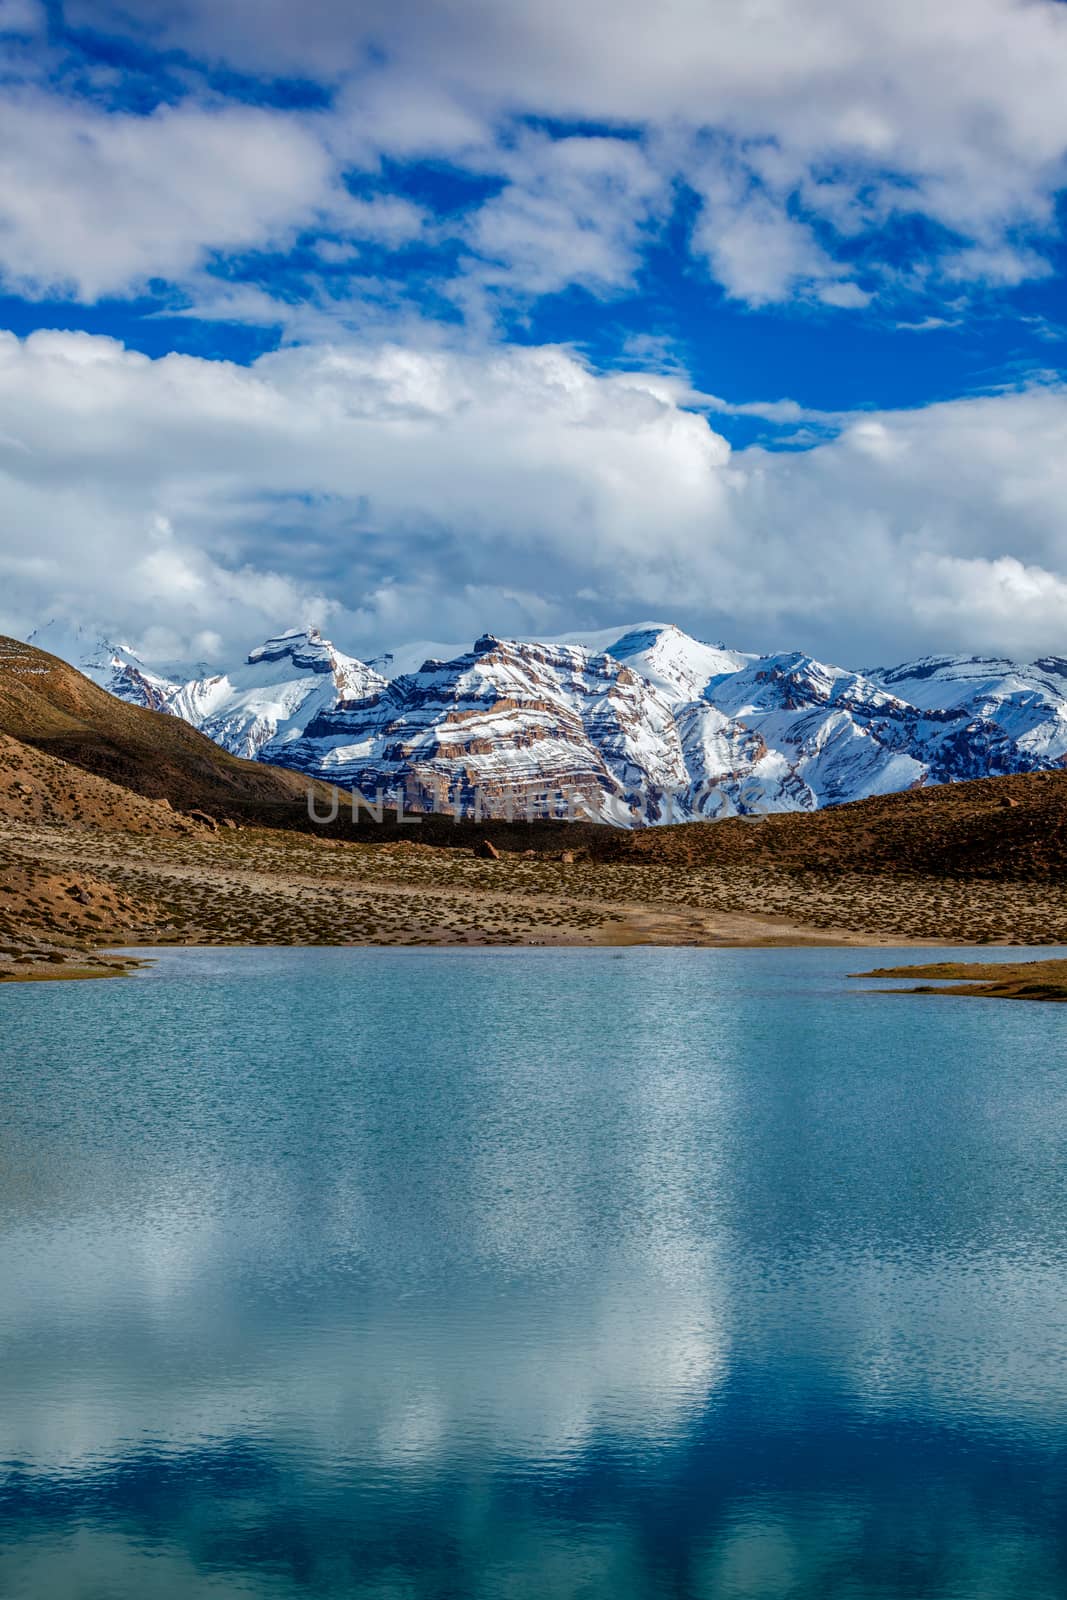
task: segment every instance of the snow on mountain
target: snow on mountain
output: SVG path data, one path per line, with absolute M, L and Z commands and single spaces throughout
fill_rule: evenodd
M 484 635 L 469 653 L 447 662 L 431 660 L 362 701 L 339 704 L 307 724 L 302 739 L 286 751 L 271 743 L 262 752 L 264 759 L 279 760 L 366 794 L 403 789 L 410 806 L 500 814 L 512 806 L 519 815 L 536 791 L 547 809 L 612 820 L 656 821 L 662 816 L 665 793 L 685 792 L 687 776 L 678 733 L 669 703 L 651 684 L 610 657 L 577 647 L 505 641 Z
M 27 642 L 67 661 L 92 680 L 120 698 L 158 710 L 173 710 L 172 701 L 180 687 L 180 677 L 171 674 L 178 670 L 158 664 L 148 667 L 132 647 L 124 643 L 117 644 L 95 631 L 76 625 L 66 625 L 54 619 L 29 635 Z M 208 669 L 201 664 L 198 676 Z
M 717 673 L 734 669 L 752 657 L 699 643 L 671 624 L 647 622 L 632 625 L 620 631 L 618 627 L 594 630 L 578 630 L 557 635 L 522 635 L 512 642 L 550 647 L 578 647 L 592 654 L 610 654 L 619 660 L 632 655 L 641 659 L 631 662 L 638 671 L 662 688 L 672 700 L 677 699 L 685 682 L 684 698 L 691 698 Z M 419 641 L 394 648 L 380 663 L 385 677 L 394 678 L 417 672 L 425 660 L 453 661 L 466 653 L 467 644 Z M 656 676 L 662 664 L 663 682 Z
M 685 707 L 680 718 L 690 770 L 699 774 L 705 791 L 693 794 L 693 807 L 705 815 L 725 812 L 805 809 L 910 787 L 927 779 L 927 769 L 902 732 L 908 721 L 910 708 L 862 675 L 831 667 L 800 654 L 749 658 L 743 667 L 710 683 L 704 704 Z M 721 750 L 725 729 L 743 728 L 750 739 L 732 768 L 725 767 Z
M 741 670 L 756 658 L 729 650 L 724 646 L 710 646 L 692 638 L 673 625 L 648 625 L 628 631 L 605 646 L 606 652 L 627 665 L 657 687 L 672 704 L 682 704 L 707 696 L 713 683 Z
M 1000 662 L 993 676 L 940 664 L 941 688 L 933 690 L 923 666 L 863 674 L 828 665 L 800 653 L 758 657 L 699 643 L 672 627 L 651 625 L 626 631 L 597 652 L 574 645 L 479 641 L 474 652 L 394 680 L 387 693 L 368 705 L 342 707 L 306 729 L 298 750 L 265 754 L 365 791 L 404 784 L 414 804 L 429 806 L 434 788 L 446 809 L 471 809 L 475 787 L 490 810 L 525 786 L 578 791 L 597 813 L 618 818 L 620 801 L 640 823 L 818 807 L 929 783 L 1030 769 L 1062 757 L 1067 739 L 1067 700 L 1056 692 L 1057 666 L 1045 662 L 1031 669 Z M 898 692 L 914 679 L 927 685 L 924 696 Z
M 80 629 L 63 630 L 50 624 L 35 633 L 29 641 L 62 656 L 120 699 L 181 717 L 235 754 L 254 759 L 268 742 L 278 747 L 300 737 L 307 722 L 342 699 L 359 699 L 384 687 L 386 679 L 362 662 L 339 651 L 315 629 L 294 629 L 268 640 L 251 651 L 242 665 L 224 672 L 201 671 L 193 677 L 171 669 L 147 666 L 128 645 L 118 645 Z
M 468 641 L 450 642 L 420 640 L 397 646 L 368 663 L 386 679 L 390 680 L 418 672 L 424 662 L 431 660 L 453 660 L 464 654 L 468 648 Z
M 1046 674 L 1043 698 L 1033 688 L 1034 669 L 1003 662 L 993 674 L 953 670 L 963 664 L 942 659 L 937 684 L 923 664 L 864 674 L 825 665 L 803 654 L 757 657 L 740 670 L 709 685 L 705 695 L 716 711 L 758 736 L 766 751 L 732 782 L 717 781 L 727 800 L 737 791 L 747 809 L 808 809 L 915 786 L 1033 769 L 1060 759 L 1065 749 L 1067 702 L 1052 689 L 1054 675 Z M 687 708 L 680 719 L 690 770 L 706 766 L 708 711 Z M 711 718 L 712 768 L 720 733 L 715 718 Z M 709 804 L 694 794 L 694 807 L 709 815 Z M 723 803 L 712 797 L 713 814 L 722 814 Z M 707 776 L 715 788 L 714 769 Z
M 403 791 L 407 805 L 497 815 L 526 806 L 636 824 L 817 807 L 922 785 L 1067 763 L 1067 660 L 1049 658 L 1027 665 L 996 659 L 933 657 L 894 668 L 853 672 L 796 652 L 759 657 L 696 641 L 672 625 L 651 623 L 548 640 L 503 640 L 487 634 L 473 648 L 419 661 L 421 648 L 409 647 L 370 665 L 343 654 L 314 630 L 293 630 L 266 641 L 233 670 L 189 676 L 145 664 L 131 650 L 77 631 L 63 638 L 45 628 L 33 640 L 62 655 L 121 697 L 181 716 L 234 752 L 285 765 L 366 794 Z
M 249 758 L 259 757 L 268 744 L 273 752 L 270 759 L 284 765 L 284 748 L 301 738 L 308 723 L 340 701 L 359 700 L 384 688 L 385 678 L 361 662 L 340 652 L 315 629 L 291 631 L 271 639 L 251 651 L 243 665 L 233 670 L 181 684 L 163 709 L 184 718 L 233 753 Z
M 1040 765 L 1060 764 L 1067 753 L 1067 658 L 1047 657 L 1027 665 L 1000 658 L 929 657 L 894 669 L 873 671 L 871 676 L 919 708 L 953 711 L 998 728 L 1014 747 Z
M 26 642 L 68 662 L 96 682 L 101 682 L 111 676 L 113 660 L 128 660 L 139 662 L 139 658 L 129 645 L 113 643 L 98 632 L 76 624 L 67 624 L 55 618 L 31 632 Z

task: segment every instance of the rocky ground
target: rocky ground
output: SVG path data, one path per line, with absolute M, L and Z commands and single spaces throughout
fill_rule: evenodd
M 114 961 L 99 954 L 101 947 L 171 944 L 759 944 L 826 943 L 876 945 L 924 942 L 1021 944 L 1067 943 L 1067 887 L 1058 881 L 943 878 L 929 873 L 874 872 L 774 863 L 761 857 L 721 860 L 651 859 L 636 851 L 598 860 L 581 850 L 493 853 L 403 840 L 382 844 L 341 842 L 309 834 L 251 828 L 230 829 L 154 813 L 139 834 L 80 824 L 0 818 L 0 974 L 5 978 L 113 972 Z

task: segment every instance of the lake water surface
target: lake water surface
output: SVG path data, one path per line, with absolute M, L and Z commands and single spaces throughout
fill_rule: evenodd
M 866 994 L 843 975 L 893 958 L 883 951 L 241 950 L 162 953 L 157 968 L 128 981 L 10 987 L 0 999 L 0 1593 L 22 1600 L 339 1596 L 384 1600 L 685 1600 L 1063 1599 L 1067 1570 L 1067 1007 Z

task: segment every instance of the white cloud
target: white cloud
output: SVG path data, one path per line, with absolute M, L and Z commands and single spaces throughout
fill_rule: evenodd
M 42 32 L 46 25 L 46 16 L 43 5 L 37 0 L 0 0 L 0 36 L 33 36 Z
M 429 216 L 425 209 L 403 198 L 387 195 L 366 199 L 346 194 L 329 198 L 328 223 L 339 232 L 355 238 L 394 247 L 405 245 L 421 237 L 429 222 Z
M 346 206 L 340 177 L 352 164 L 382 176 L 381 157 L 444 159 L 507 184 L 459 228 L 471 250 L 469 303 L 480 308 L 486 287 L 535 296 L 577 282 L 603 295 L 629 288 L 646 230 L 681 179 L 693 185 L 706 202 L 693 236 L 697 255 L 732 297 L 759 306 L 795 297 L 845 312 L 863 309 L 874 290 L 903 282 L 881 233 L 902 215 L 919 215 L 947 230 L 942 267 L 946 282 L 1009 287 L 1049 271 L 1042 245 L 1057 233 L 1055 198 L 1067 181 L 1067 14 L 1057 0 L 896 0 L 766 0 L 741 7 L 732 0 L 587 0 L 502 8 L 493 0 L 371 0 L 355 9 L 339 0 L 231 0 L 223 8 L 206 0 L 71 1 L 67 18 L 264 74 L 306 74 L 331 87 L 332 107 L 319 115 L 187 102 L 146 117 L 102 112 L 85 102 L 24 94 L 0 107 L 0 252 L 9 280 L 26 287 L 72 285 L 84 296 L 126 291 L 153 275 L 184 280 L 209 256 L 278 242 L 332 210 L 340 235 L 401 245 L 422 229 L 414 213 Z M 580 138 L 524 137 L 514 118 L 528 115 L 587 128 Z M 842 244 L 865 238 L 865 281 L 853 283 Z M 30 0 L 4 0 L 0 17 L 32 18 Z M 589 124 L 638 133 L 641 141 L 591 135 Z M 928 285 L 938 264 L 922 262 Z
M 824 304 L 840 308 L 861 309 L 870 303 L 872 295 L 853 282 L 832 282 L 820 285 L 817 290 L 817 298 Z
M 383 153 L 397 159 L 476 157 L 494 144 L 492 125 L 481 105 L 468 103 L 452 86 L 423 75 L 408 75 L 393 63 L 388 69 L 351 78 L 337 87 L 334 98 L 335 114 L 326 132 L 331 146 L 340 158 L 373 169 Z
M 483 264 L 472 269 L 473 280 L 527 293 L 546 294 L 576 282 L 596 292 L 616 291 L 631 284 L 638 262 L 641 230 L 664 204 L 668 185 L 637 143 L 615 137 L 525 137 L 515 149 L 493 158 L 491 165 L 510 179 L 503 191 L 478 208 L 465 235 Z
M 941 270 L 949 280 L 961 282 L 981 282 L 994 287 L 1015 287 L 1024 282 L 1050 276 L 1053 270 L 1047 259 L 1033 249 L 1019 249 L 1005 243 L 992 246 L 977 245 L 964 250 L 947 254 L 941 261 Z
M 920 320 L 913 322 L 900 321 L 894 324 L 897 331 L 914 332 L 930 332 L 958 326 L 960 318 L 947 318 L 928 315 Z
M 152 277 L 192 283 L 212 255 L 289 245 L 300 228 L 318 228 L 327 234 L 399 248 L 425 231 L 426 211 L 405 198 L 387 194 L 362 199 L 347 192 L 324 140 L 321 120 L 232 104 L 163 106 L 148 116 L 107 112 L 34 89 L 0 95 L 0 279 L 10 289 L 32 296 L 69 292 L 86 301 L 139 289 Z
M 694 233 L 694 247 L 707 257 L 714 275 L 731 296 L 757 306 L 786 300 L 803 291 L 814 292 L 825 301 L 831 285 L 842 271 L 818 243 L 810 226 L 789 216 L 783 203 L 764 191 L 748 189 L 746 176 L 717 165 L 706 168 L 697 182 L 703 193 L 705 203 Z M 856 285 L 832 285 L 856 292 Z
M 881 421 L 876 419 L 861 419 L 848 426 L 842 435 L 844 445 L 865 456 L 882 461 L 890 461 L 900 456 L 907 448 L 907 443 Z
M 153 361 L 105 339 L 58 333 L 0 339 L 0 552 L 6 629 L 21 632 L 59 611 L 137 636 L 156 626 L 180 641 L 214 630 L 232 651 L 281 624 L 320 619 L 347 645 L 368 654 L 411 638 L 470 638 L 487 627 L 510 633 L 552 632 L 659 613 L 750 647 L 804 646 L 850 663 L 944 647 L 1032 653 L 1061 649 L 1067 562 L 1067 392 L 1046 388 L 842 420 L 836 436 L 805 450 L 734 452 L 687 404 L 684 378 L 636 373 L 599 376 L 561 348 L 323 346 L 275 351 L 248 368 L 176 355 Z M 804 414 L 785 403 L 767 408 L 783 420 Z
M 333 139 L 370 160 L 375 150 L 506 157 L 510 142 L 492 137 L 515 113 L 637 126 L 681 159 L 681 171 L 701 180 L 701 161 L 693 169 L 692 138 L 710 129 L 730 156 L 725 170 L 746 172 L 764 191 L 758 207 L 709 216 L 699 246 L 730 292 L 744 296 L 746 275 L 753 270 L 755 303 L 778 297 L 790 283 L 831 277 L 796 212 L 798 203 L 847 237 L 882 226 L 897 213 L 917 212 L 962 235 L 952 272 L 1002 285 L 1043 270 L 1041 253 L 1023 234 L 1055 231 L 1053 196 L 1065 184 L 1067 15 L 1057 0 L 945 0 L 932 10 L 925 0 L 772 0 L 740 7 L 732 0 L 590 0 L 578 7 L 560 0 L 503 9 L 493 0 L 370 0 L 355 11 L 341 0 L 314 0 L 296 9 L 279 0 L 232 0 L 224 9 L 204 1 L 127 0 L 110 19 L 149 38 L 254 71 L 311 74 L 340 86 Z M 528 237 L 543 213 L 535 192 L 510 195 L 520 271 L 529 271 Z M 68 16 L 105 26 L 109 16 L 99 0 L 69 4 Z M 860 291 L 823 285 L 823 302 L 858 308 Z M 486 218 L 491 250 L 498 211 Z M 759 267 L 763 240 L 771 260 Z
M 327 208 L 333 196 L 329 162 L 321 143 L 294 119 L 246 107 L 163 107 L 148 117 L 104 113 L 35 91 L 0 99 L 0 268 L 8 286 L 31 295 L 72 288 L 83 300 L 127 291 L 154 276 L 177 278 L 197 267 L 211 250 L 234 251 L 268 244 Z
M 932 555 L 918 557 L 916 565 L 925 580 L 916 593 L 917 612 L 925 625 L 956 634 L 962 625 L 969 630 L 999 638 L 1006 630 L 1018 638 L 1018 617 L 1025 616 L 1027 635 L 1060 641 L 1058 650 L 1063 651 L 1064 621 L 1067 616 L 1067 579 L 1038 566 L 1028 566 L 1013 556 L 990 558 Z

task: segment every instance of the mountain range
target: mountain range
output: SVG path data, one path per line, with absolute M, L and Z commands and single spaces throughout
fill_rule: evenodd
M 374 795 L 403 796 L 405 806 L 495 817 L 532 811 L 632 825 L 804 810 L 930 785 L 1067 766 L 1067 659 L 1047 657 L 1032 663 L 949 655 L 861 672 L 829 665 L 801 653 L 757 655 L 701 643 L 672 625 L 650 624 L 564 639 L 511 640 L 485 635 L 470 648 L 398 673 L 404 652 L 368 664 L 345 654 L 314 629 L 292 629 L 260 644 L 239 664 L 219 670 L 147 663 L 127 646 L 51 624 L 31 636 L 31 642 L 62 657 L 120 700 L 177 716 L 233 754 Z
M 381 826 L 340 815 L 326 828 L 309 817 L 309 794 L 320 819 L 337 791 L 294 770 L 232 754 L 176 715 L 123 700 L 60 659 L 20 640 L 0 637 L 0 983 L 27 977 L 96 976 L 129 968 L 129 957 L 100 949 L 133 944 L 654 944 L 972 942 L 1063 943 L 1067 938 L 1067 768 L 916 787 L 837 805 L 674 826 L 619 828 L 592 822 L 385 812 Z M 257 673 L 297 673 L 272 684 L 276 702 L 308 694 L 309 669 L 270 649 L 246 665 Z M 579 687 L 599 691 L 615 669 L 585 662 Z M 609 690 L 616 728 L 635 703 Z

